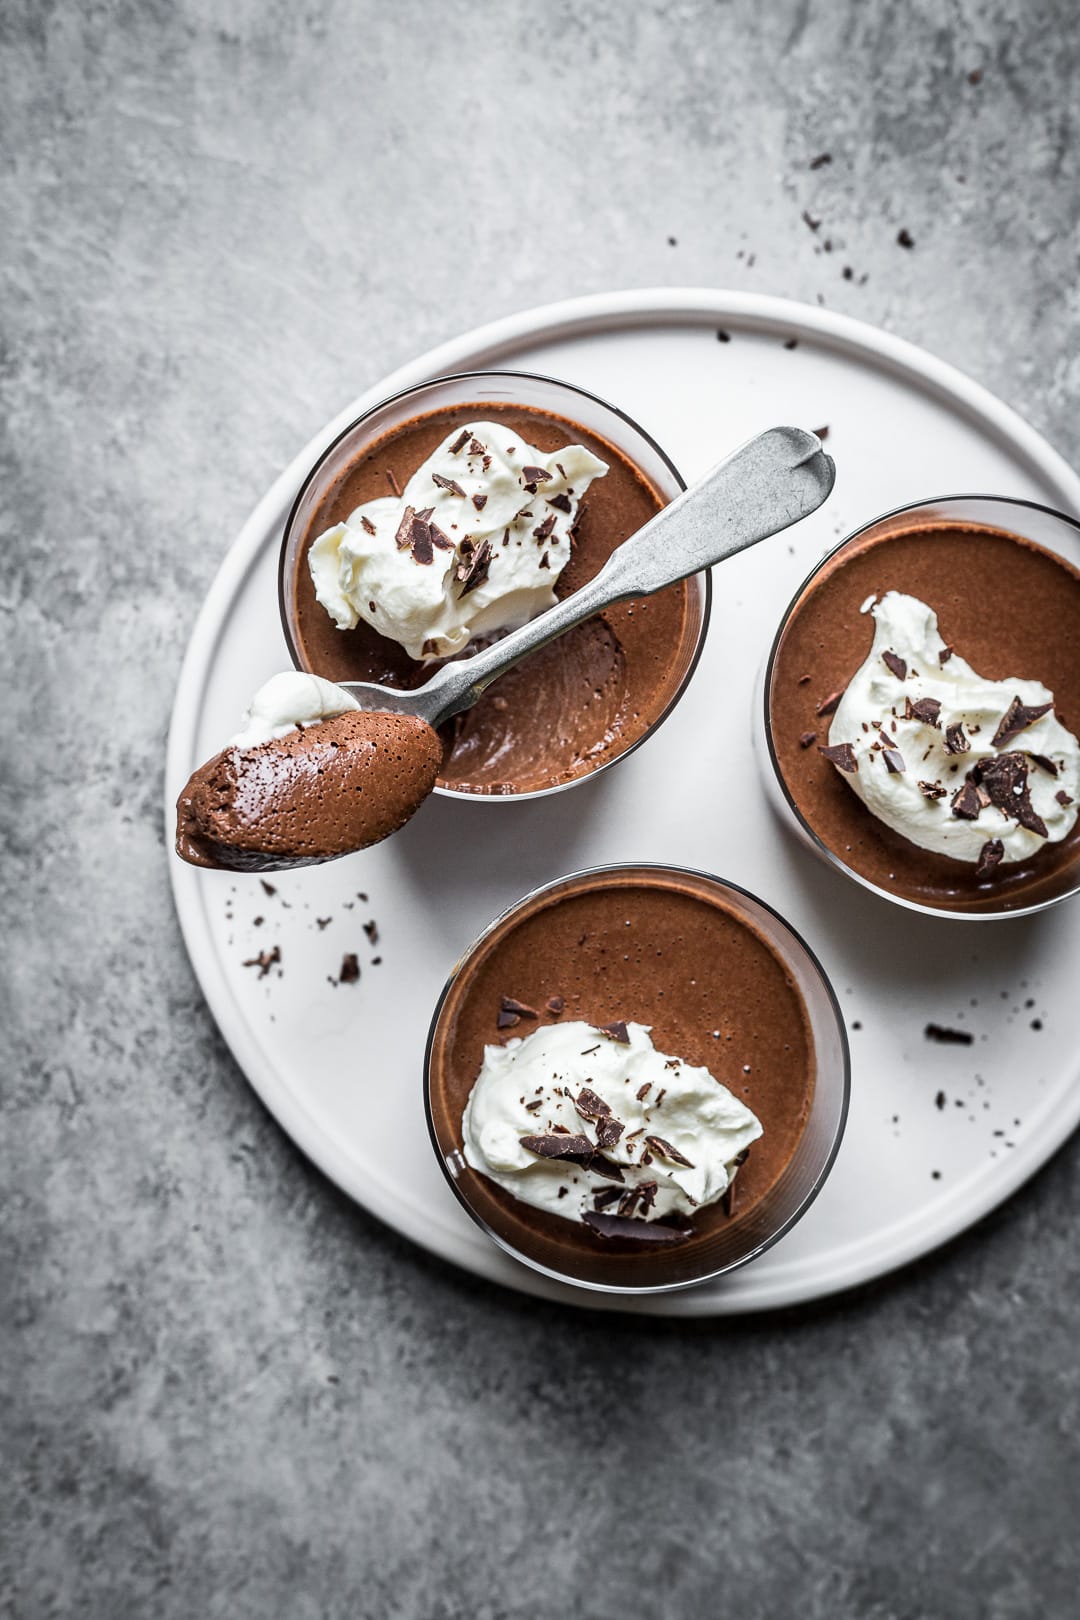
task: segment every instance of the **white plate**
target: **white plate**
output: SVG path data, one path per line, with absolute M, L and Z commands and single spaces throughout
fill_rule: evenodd
M 501 1254 L 458 1208 L 432 1156 L 422 1109 L 422 1053 L 431 1010 L 454 960 L 497 912 L 536 884 L 586 865 L 626 860 L 678 862 L 732 877 L 778 908 L 809 941 L 832 978 L 851 1029 L 854 1092 L 846 1136 L 827 1188 L 799 1225 L 761 1259 L 709 1287 L 632 1302 L 629 1308 L 664 1315 L 722 1315 L 792 1305 L 877 1277 L 955 1236 L 1005 1199 L 1050 1156 L 1080 1120 L 1073 1014 L 1080 903 L 996 925 L 921 919 L 866 894 L 801 850 L 765 810 L 750 741 L 750 710 L 760 666 L 782 609 L 813 563 L 841 535 L 887 508 L 923 497 L 974 491 L 1028 497 L 1080 514 L 1080 480 L 1028 425 L 977 385 L 921 350 L 848 318 L 760 295 L 686 289 L 611 294 L 550 306 L 483 327 L 422 357 L 368 390 L 307 446 L 261 501 L 232 546 L 202 608 L 182 670 L 169 739 L 166 816 L 191 769 L 221 746 L 258 683 L 288 662 L 278 621 L 275 568 L 282 525 L 301 477 L 340 427 L 382 397 L 441 373 L 492 366 L 540 371 L 578 383 L 623 406 L 660 440 L 689 479 L 753 433 L 780 421 L 828 431 L 839 472 L 834 496 L 811 520 L 720 568 L 708 645 L 688 693 L 660 731 L 634 755 L 571 792 L 524 804 L 431 800 L 403 833 L 372 851 L 284 877 L 269 898 L 257 878 L 198 872 L 173 860 L 174 896 L 192 964 L 225 1038 L 260 1097 L 301 1149 L 359 1203 L 426 1248 L 490 1280 L 592 1308 L 623 1308 L 623 1302 L 550 1283 Z M 928 1020 L 972 1030 L 973 1046 L 934 1046 L 922 1034 Z M 718 792 L 721 752 L 747 774 L 743 805 Z M 242 961 L 277 943 L 283 971 L 262 978 Z M 358 985 L 331 985 L 345 951 L 357 951 L 364 971 Z M 381 937 L 371 950 L 361 924 L 374 916 Z

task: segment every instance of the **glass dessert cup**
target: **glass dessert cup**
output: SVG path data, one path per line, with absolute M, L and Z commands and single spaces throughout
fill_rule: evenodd
M 589 513 L 588 565 L 576 552 L 556 590 L 561 595 L 595 573 L 607 554 L 654 510 L 672 500 L 686 486 L 670 459 L 642 428 L 616 407 L 570 384 L 524 372 L 476 372 L 435 379 L 383 401 L 348 426 L 320 457 L 302 485 L 285 528 L 279 562 L 279 602 L 287 646 L 295 667 L 335 679 L 370 679 L 415 686 L 437 667 L 412 664 L 400 648 L 361 625 L 359 633 L 388 651 L 390 667 L 346 673 L 342 667 L 327 667 L 324 654 L 313 653 L 302 627 L 313 624 L 313 592 L 307 577 L 306 550 L 325 524 L 325 513 L 362 463 L 372 462 L 383 446 L 432 417 L 446 417 L 444 432 L 457 422 L 495 412 L 542 413 L 537 420 L 550 431 L 551 418 L 560 418 L 570 443 L 579 430 L 600 456 L 607 448 L 613 471 L 634 473 L 653 505 L 622 533 L 613 530 L 609 545 L 598 517 L 610 495 L 599 478 L 584 499 L 582 513 Z M 617 725 L 605 728 L 603 712 L 584 715 L 580 748 L 547 777 L 542 757 L 535 769 L 482 786 L 455 779 L 452 753 L 459 747 L 453 721 L 448 729 L 448 757 L 435 792 L 458 798 L 534 799 L 572 786 L 624 757 L 645 741 L 670 713 L 689 683 L 704 643 L 711 602 L 711 578 L 706 572 L 636 604 L 624 604 L 603 614 L 618 658 L 629 665 L 646 687 L 627 686 Z M 559 651 L 578 632 L 571 632 L 496 683 L 472 714 L 479 717 L 487 704 L 518 713 L 530 673 L 558 668 Z M 647 639 L 649 612 L 663 631 Z M 540 726 L 535 749 L 541 757 L 545 746 Z M 343 631 L 331 650 L 358 631 Z M 651 690 L 646 690 L 654 663 L 657 674 Z
M 1025 861 L 1000 865 L 989 880 L 976 881 L 970 864 L 931 853 L 884 826 L 819 754 L 817 744 L 827 742 L 831 713 L 817 714 L 817 706 L 852 677 L 869 652 L 874 622 L 867 614 L 861 645 L 852 645 L 846 668 L 830 665 L 824 597 L 818 597 L 818 619 L 813 618 L 815 591 L 833 586 L 842 568 L 858 563 L 860 571 L 844 579 L 843 612 L 852 617 L 848 601 L 894 589 L 921 598 L 940 614 L 942 637 L 981 674 L 1001 682 L 1009 677 L 1042 681 L 1055 695 L 1055 711 L 1075 735 L 1080 725 L 1080 522 L 1037 503 L 994 496 L 949 496 L 901 507 L 861 527 L 824 556 L 800 587 L 782 618 L 764 670 L 762 700 L 755 713 L 755 739 L 768 800 L 784 824 L 830 865 L 875 894 L 923 915 L 961 919 L 993 920 L 1036 913 L 1080 891 L 1080 824 L 1062 841 L 1045 846 Z M 912 588 L 900 547 L 933 545 L 962 536 L 969 548 L 966 561 L 937 552 L 938 583 Z M 1010 651 L 998 669 L 970 627 L 977 612 L 984 628 L 1010 624 L 1031 643 Z M 1031 588 L 1054 600 L 1052 615 L 1025 603 L 1017 610 L 1017 577 L 999 565 L 1011 546 L 1013 562 L 1030 572 Z M 816 732 L 814 743 L 800 747 L 799 733 Z
M 825 1181 L 839 1147 L 849 1104 L 849 1056 L 842 1018 L 831 986 L 809 948 L 771 908 L 736 886 L 704 873 L 665 864 L 593 867 L 535 890 L 496 919 L 459 960 L 435 1009 L 425 1058 L 425 1102 L 432 1145 L 448 1183 L 472 1219 L 504 1250 L 539 1273 L 591 1290 L 630 1295 L 676 1290 L 709 1280 L 748 1262 L 778 1240 L 804 1213 Z M 656 1050 L 704 1066 L 759 1116 L 765 1131 L 734 1178 L 734 1205 L 722 1201 L 693 1210 L 692 1233 L 681 1241 L 656 1245 L 598 1236 L 579 1220 L 549 1214 L 513 1196 L 465 1160 L 462 1115 L 483 1058 L 483 1047 L 559 1022 L 606 1023 L 615 1018 L 649 1025 Z M 510 1029 L 496 1026 L 501 994 L 518 996 L 524 988 L 541 1011 Z M 557 1013 L 546 1007 L 542 989 L 566 1005 Z

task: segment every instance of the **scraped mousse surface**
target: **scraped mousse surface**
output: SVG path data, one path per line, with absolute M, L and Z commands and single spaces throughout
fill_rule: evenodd
M 176 851 L 185 861 L 197 866 L 256 872 L 318 864 L 376 843 L 402 828 L 432 791 L 442 762 L 443 746 L 434 730 L 417 717 L 380 712 L 349 711 L 251 747 L 227 746 L 193 774 L 177 801 Z
M 659 1286 L 706 1275 L 728 1263 L 739 1247 L 766 1240 L 770 1233 L 770 1196 L 796 1151 L 810 1111 L 815 1085 L 815 1054 L 807 1008 L 788 968 L 772 943 L 740 913 L 737 899 L 690 873 L 596 873 L 537 898 L 496 926 L 466 961 L 448 989 L 431 1038 L 427 1103 L 436 1150 L 444 1160 L 463 1150 L 462 1116 L 489 1044 L 501 1044 L 551 1023 L 579 1020 L 598 1027 L 634 1021 L 650 1027 L 654 1047 L 706 1069 L 754 1112 L 763 1127 L 723 1201 L 696 1209 L 683 1241 L 661 1245 L 599 1236 L 586 1225 L 538 1210 L 464 1164 L 453 1185 L 471 1213 L 515 1252 L 560 1275 L 618 1287 Z M 652 1126 L 662 1133 L 662 1104 Z
M 767 699 L 776 763 L 797 812 L 819 840 L 847 866 L 883 890 L 929 906 L 974 912 L 1027 907 L 1062 892 L 1080 862 L 1080 823 L 1064 840 L 1041 847 L 1030 859 L 999 865 L 989 878 L 969 863 L 917 846 L 881 822 L 856 798 L 842 775 L 818 749 L 828 741 L 831 708 L 866 657 L 873 639 L 874 619 L 861 610 L 869 598 L 895 590 L 918 598 L 936 610 L 941 636 L 981 674 L 996 682 L 1018 677 L 1041 681 L 1053 694 L 1055 715 L 1074 733 L 1080 732 L 1080 572 L 1051 551 L 1010 531 L 965 523 L 892 521 L 835 552 L 807 584 L 793 608 L 776 650 Z
M 649 597 L 613 606 L 534 654 L 494 684 L 473 708 L 451 720 L 443 730 L 448 749 L 438 783 L 456 791 L 490 795 L 538 791 L 586 775 L 637 743 L 676 699 L 692 659 L 698 621 L 690 594 L 701 587 L 683 581 Z M 401 488 L 453 428 L 481 418 L 504 424 L 545 453 L 576 442 L 606 462 L 610 471 L 594 480 L 581 505 L 571 556 L 554 589 L 560 600 L 593 578 L 615 547 L 645 524 L 665 503 L 645 476 L 614 446 L 577 423 L 531 407 L 510 408 L 484 402 L 421 415 L 376 441 L 351 463 L 318 503 L 295 557 L 295 611 L 285 626 L 299 667 L 335 681 L 372 681 L 398 688 L 413 688 L 431 676 L 433 666 L 412 660 L 401 645 L 364 623 L 341 631 L 316 598 L 307 558 L 312 541 L 362 504 Z

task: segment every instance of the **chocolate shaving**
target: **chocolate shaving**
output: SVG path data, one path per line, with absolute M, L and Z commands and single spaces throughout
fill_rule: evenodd
M 953 656 L 954 649 L 950 646 L 946 645 L 938 654 L 939 667 L 943 667 L 946 662 Z
M 635 1186 L 622 1193 L 620 1196 L 617 1211 L 618 1216 L 625 1217 L 633 1214 L 640 1198 L 639 1189 Z
M 799 743 L 800 748 L 805 749 L 809 747 L 816 741 L 817 735 L 816 731 L 810 730 L 800 734 Z
M 338 983 L 353 983 L 359 980 L 361 972 L 357 955 L 353 953 L 345 953 L 343 957 L 338 979 Z
M 974 1036 L 970 1031 L 954 1029 L 931 1022 L 924 1027 L 924 1037 L 939 1044 L 958 1044 L 969 1045 L 974 1043 Z
M 810 171 L 815 171 L 832 162 L 831 154 L 827 152 L 823 152 L 816 157 L 810 162 L 809 167 Z
M 470 436 L 469 430 L 467 428 L 463 430 L 449 447 L 449 453 L 457 455 L 469 440 Z
M 455 480 L 447 478 L 443 475 L 436 473 L 432 473 L 432 480 L 437 486 L 462 498 L 465 496 L 465 491 Z
M 565 999 L 560 995 L 553 995 L 547 999 L 545 1005 L 547 1010 L 556 1016 L 560 1015 L 565 1009 Z
M 581 1117 L 590 1120 L 595 1120 L 611 1115 L 612 1111 L 608 1103 L 597 1094 L 587 1087 L 583 1087 L 574 1103 L 575 1109 Z
M 1074 802 L 1072 797 L 1063 789 L 1056 791 L 1054 796 L 1056 801 L 1064 807 L 1068 807 Z
M 985 804 L 975 783 L 969 776 L 965 781 L 962 787 L 956 791 L 951 802 L 951 813 L 959 819 L 976 820 Z
M 607 1239 L 622 1238 L 645 1244 L 671 1244 L 684 1241 L 692 1229 L 681 1229 L 661 1221 L 653 1221 L 587 1211 L 582 1214 L 582 1222 L 598 1236 Z
M 651 1088 L 651 1083 L 645 1082 L 638 1090 L 636 1094 L 637 1100 L 642 1101 L 646 1098 Z
M 459 596 L 463 597 L 487 580 L 492 554 L 491 542 L 485 539 L 479 548 L 471 556 L 468 561 L 459 562 L 454 575 L 461 582 L 462 588 Z M 461 549 L 464 553 L 464 542 Z
M 730 1218 L 735 1213 L 737 1193 L 736 1182 L 732 1177 L 722 1197 L 721 1203 L 724 1214 Z
M 477 455 L 483 456 L 486 452 L 486 448 L 476 437 L 471 437 L 469 444 L 470 454 Z
M 406 509 L 395 537 L 398 550 L 410 549 L 414 561 L 422 565 L 430 564 L 433 559 L 433 547 L 437 546 L 441 549 L 453 549 L 452 543 L 432 521 L 434 508 L 428 508 L 418 511 L 409 505 Z
M 521 475 L 524 487 L 529 494 L 536 494 L 539 483 L 551 481 L 552 474 L 543 468 L 535 466 L 524 466 L 521 470 Z
M 488 495 L 478 493 L 471 497 L 472 503 L 477 511 L 482 511 L 488 500 Z
M 500 1012 L 514 1015 L 518 1017 L 538 1018 L 539 1014 L 536 1009 L 512 997 L 502 996 L 500 1003 Z
M 550 535 L 555 526 L 557 519 L 555 513 L 549 513 L 532 532 L 535 539 L 539 542 L 547 539 Z
M 991 875 L 1003 859 L 1004 849 L 1002 842 L 997 839 L 986 841 L 982 847 L 975 868 L 975 877 L 980 878 Z
M 522 1136 L 519 1141 L 525 1149 L 539 1157 L 555 1159 L 591 1160 L 594 1153 L 593 1145 L 586 1136 L 552 1132 L 547 1134 Z
M 599 1032 L 607 1036 L 614 1041 L 621 1044 L 630 1044 L 630 1039 L 626 1022 L 621 1020 L 617 1020 L 602 1026 L 598 1026 Z
M 550 565 L 550 554 L 546 550 L 542 555 L 538 563 L 538 569 L 549 569 Z
M 598 1148 L 609 1149 L 615 1147 L 624 1133 L 625 1125 L 613 1116 L 609 1115 L 596 1120 L 596 1140 Z
M 361 524 L 367 534 L 376 535 L 376 528 L 370 519 L 366 514 L 361 514 Z
M 897 235 L 896 242 L 902 247 L 906 249 L 912 249 L 915 243 L 906 227 L 900 229 Z
M 817 428 L 813 431 L 820 442 L 825 442 L 828 438 L 830 430 L 828 424 Z
M 947 790 L 937 782 L 932 783 L 924 780 L 919 780 L 918 786 L 924 797 L 930 800 L 939 800 L 946 796 Z
M 525 1104 L 525 1111 L 530 1112 L 536 1112 L 543 1106 L 543 1099 L 539 1098 Z
M 919 699 L 912 701 L 909 697 L 905 697 L 905 711 L 904 718 L 908 720 L 915 719 L 936 729 L 940 729 L 939 719 L 942 704 L 939 700 L 929 697 Z
M 402 491 L 393 469 L 387 468 L 385 474 L 387 481 L 393 495 L 397 498 L 401 497 Z
M 889 774 L 900 774 L 906 772 L 906 765 L 902 753 L 895 747 L 883 748 L 882 753 Z
M 992 747 L 1000 748 L 1011 741 L 1025 729 L 1053 708 L 1052 700 L 1042 705 L 1025 706 L 1018 697 L 1014 697 L 992 740 Z
M 1033 762 L 1042 769 L 1056 778 L 1059 774 L 1059 769 L 1056 763 L 1050 757 L 1040 754 L 1031 754 L 1030 757 Z
M 547 498 L 547 504 L 566 514 L 570 513 L 572 509 L 572 504 L 569 496 L 564 492 L 560 492 Z
M 882 655 L 882 660 L 897 679 L 902 681 L 906 678 L 907 670 L 906 661 L 889 648 Z
M 261 885 L 264 892 L 269 896 L 274 896 L 277 892 L 276 886 L 264 879 L 260 879 Z
M 833 746 L 824 746 L 820 745 L 818 750 L 824 757 L 843 771 L 849 774 L 857 773 L 859 766 L 853 747 L 849 742 Z
M 594 1152 L 585 1167 L 590 1171 L 614 1182 L 623 1183 L 625 1178 L 621 1166 L 605 1158 L 602 1154 Z
M 962 721 L 946 725 L 944 747 L 946 753 L 955 755 L 970 751 L 971 745 L 964 732 Z
M 654 1205 L 658 1190 L 658 1183 L 654 1181 L 640 1183 L 637 1190 L 642 1203 L 642 1213 L 649 1211 Z
M 816 706 L 815 712 L 820 716 L 826 716 L 834 712 L 838 706 L 847 688 L 840 688 L 822 699 Z
M 988 796 L 990 803 L 1017 820 L 1020 826 L 1043 837 L 1048 837 L 1048 828 L 1031 803 L 1027 759 L 1021 752 L 1007 752 L 981 762 L 977 769 L 977 780 Z
M 624 1196 L 616 1185 L 597 1189 L 593 1193 L 594 1208 L 598 1211 L 604 1209 L 619 1200 Z
M 645 1136 L 645 1141 L 655 1154 L 666 1159 L 671 1162 L 689 1168 L 694 1168 L 693 1163 L 671 1144 L 661 1137 L 652 1134 Z

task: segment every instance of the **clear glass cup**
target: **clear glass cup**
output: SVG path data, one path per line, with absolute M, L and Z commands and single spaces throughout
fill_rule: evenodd
M 1075 572 L 1080 566 L 1080 521 L 1035 502 L 988 495 L 958 495 L 927 500 L 896 509 L 859 528 L 827 553 L 802 583 L 782 617 L 764 669 L 760 697 L 755 707 L 754 738 L 767 797 L 775 813 L 798 838 L 831 866 L 876 895 L 924 915 L 958 919 L 993 920 L 1034 914 L 1080 891 L 1080 841 L 1073 835 L 1060 847 L 1055 845 L 1031 858 L 1031 879 L 1017 875 L 1015 886 L 996 892 L 991 884 L 969 894 L 961 891 L 916 895 L 895 892 L 870 878 L 823 837 L 801 807 L 783 768 L 774 731 L 772 705 L 777 664 L 791 623 L 821 575 L 846 553 L 861 549 L 869 542 L 928 525 L 966 529 L 975 528 L 1033 543 L 1065 562 Z M 1020 678 L 1041 679 L 1037 651 L 1030 667 L 1012 672 Z M 1069 633 L 1080 639 L 1079 621 Z M 1049 857 L 1040 874 L 1039 862 Z
M 408 389 L 378 404 L 349 425 L 322 454 L 302 484 L 285 527 L 279 561 L 279 603 L 286 642 L 295 667 L 311 671 L 297 627 L 297 572 L 305 539 L 320 503 L 356 460 L 386 435 L 423 415 L 465 406 L 533 407 L 579 425 L 620 451 L 666 504 L 686 487 L 670 457 L 641 426 L 617 407 L 576 386 L 544 376 L 506 371 L 454 374 Z M 628 726 L 625 746 L 599 754 L 594 764 L 567 779 L 524 791 L 501 787 L 493 793 L 458 787 L 441 779 L 435 793 L 472 800 L 536 798 L 574 786 L 621 759 L 646 741 L 674 708 L 693 675 L 704 644 L 711 608 L 711 576 L 707 571 L 686 581 L 686 610 L 678 644 L 654 714 L 638 735 Z
M 813 1202 L 835 1159 L 846 1122 L 850 1082 L 848 1044 L 837 1000 L 822 967 L 807 945 L 775 911 L 737 886 L 706 873 L 669 865 L 645 864 L 594 868 L 569 875 L 533 891 L 498 917 L 459 960 L 437 1004 L 430 1028 L 425 1063 L 425 1104 L 433 1149 L 451 1188 L 472 1219 L 507 1253 L 545 1275 L 592 1290 L 634 1295 L 680 1289 L 714 1278 L 755 1258 L 787 1232 Z M 618 1252 L 574 1221 L 543 1214 L 511 1197 L 464 1161 L 462 1113 L 476 1075 L 464 1072 L 470 1063 L 454 1055 L 459 1027 L 478 973 L 500 974 L 516 933 L 519 949 L 532 950 L 532 937 L 516 932 L 554 906 L 640 888 L 704 902 L 756 936 L 799 997 L 813 1072 L 812 1096 L 790 1155 L 770 1186 L 741 1213 L 738 1206 L 738 1175 L 733 1215 L 714 1204 L 694 1215 L 695 1235 L 680 1243 Z M 551 968 L 552 989 L 571 981 L 575 964 L 562 959 Z M 514 1033 L 526 1034 L 538 1026 L 530 1020 Z M 666 1049 L 660 1033 L 654 1036 L 658 1050 Z M 569 925 L 576 932 L 579 913 L 575 911 Z

